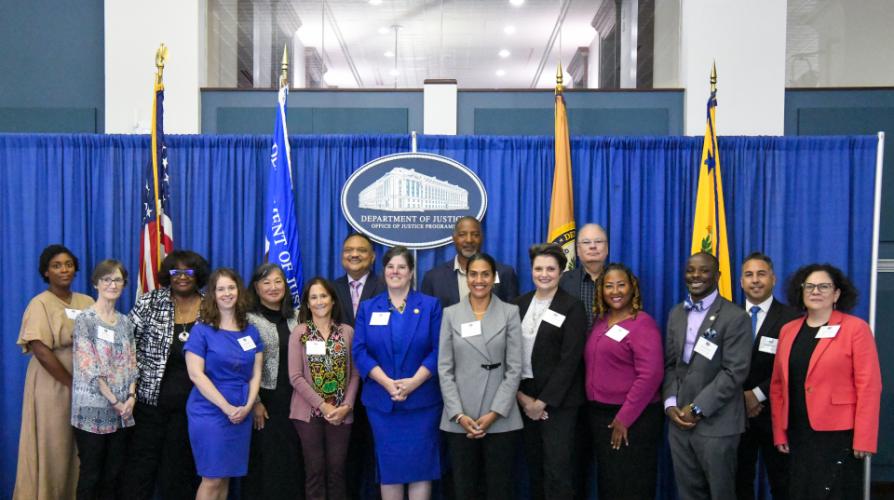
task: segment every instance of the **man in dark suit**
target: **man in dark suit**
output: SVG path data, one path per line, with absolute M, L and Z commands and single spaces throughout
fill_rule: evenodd
M 466 269 L 468 258 L 481 250 L 483 235 L 480 222 L 472 216 L 466 216 L 457 220 L 453 234 L 453 241 L 457 252 L 454 258 L 441 264 L 426 272 L 423 278 L 420 290 L 424 294 L 437 297 L 440 301 L 443 308 L 458 303 L 461 296 L 468 294 L 468 287 L 466 279 Z M 508 302 L 518 296 L 518 281 L 514 268 L 497 262 L 497 273 L 494 292 L 503 302 Z
M 366 235 L 358 233 L 352 233 L 343 241 L 342 258 L 342 265 L 346 274 L 338 278 L 333 282 L 342 315 L 342 322 L 349 325 L 354 326 L 356 310 L 360 302 L 368 299 L 385 291 L 386 287 L 382 279 L 372 272 L 375 256 L 372 242 Z
M 589 223 L 581 227 L 576 236 L 576 253 L 579 265 L 562 275 L 559 286 L 568 293 L 581 300 L 587 313 L 588 327 L 593 324 L 593 307 L 595 296 L 595 283 L 601 274 L 608 255 L 609 248 L 606 232 L 599 224 Z
M 721 297 L 717 289 L 720 272 L 717 258 L 710 254 L 702 252 L 690 256 L 685 269 L 685 281 L 689 293 L 685 302 L 674 307 L 669 314 L 665 343 L 665 373 L 662 391 L 665 411 L 670 420 L 668 438 L 679 496 L 686 499 L 727 499 L 735 497 L 737 447 L 740 435 L 745 430 L 745 409 L 741 399 L 742 385 L 748 373 L 751 350 L 750 320 L 742 308 Z
M 747 257 L 742 265 L 740 283 L 746 297 L 745 309 L 751 317 L 753 339 L 750 370 L 743 386 L 744 401 L 747 418 L 746 430 L 741 437 L 738 450 L 738 467 L 736 481 L 736 492 L 739 500 L 751 500 L 755 499 L 754 482 L 758 452 L 763 458 L 774 499 L 781 500 L 788 498 L 788 456 L 778 452 L 774 446 L 768 397 L 770 383 L 780 328 L 785 324 L 801 316 L 799 312 L 772 297 L 776 279 L 771 259 L 765 254 L 754 252 Z
M 346 274 L 336 279 L 333 283 L 340 309 L 343 323 L 354 326 L 357 309 L 360 303 L 387 290 L 383 279 L 372 272 L 375 256 L 372 242 L 365 234 L 353 233 L 344 238 L 342 252 L 342 265 Z M 376 468 L 370 427 L 364 406 L 356 403 L 354 410 L 354 418 L 346 463 L 346 479 L 348 483 L 348 490 L 354 498 L 374 499 L 379 497 L 379 490 L 376 485 L 374 472 Z M 357 401 L 359 402 L 363 388 L 358 389 Z

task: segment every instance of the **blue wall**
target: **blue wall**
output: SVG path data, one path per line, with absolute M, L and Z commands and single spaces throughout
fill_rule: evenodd
M 104 21 L 103 0 L 31 0 L 23 1 L 5 0 L 0 3 L 0 57 L 3 69 L 0 73 L 0 132 L 104 132 Z

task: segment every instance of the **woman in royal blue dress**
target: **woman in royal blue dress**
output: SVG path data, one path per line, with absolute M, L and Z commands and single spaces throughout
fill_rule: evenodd
M 440 479 L 440 462 L 439 423 L 442 411 L 442 403 L 437 374 L 438 346 L 442 308 L 437 299 L 411 290 L 414 258 L 407 248 L 398 246 L 388 250 L 383 259 L 387 291 L 360 304 L 356 319 L 353 349 L 354 364 L 365 383 L 361 399 L 366 408 L 373 433 L 382 500 L 402 500 L 406 488 L 410 500 L 424 500 L 431 496 L 431 481 Z
M 248 304 L 244 294 L 241 278 L 232 269 L 222 268 L 212 273 L 208 282 L 208 289 L 200 308 L 201 322 L 194 326 L 184 347 L 189 375 L 195 385 L 187 402 L 187 412 L 190 441 L 198 474 L 203 478 L 195 499 L 226 499 L 230 478 L 246 476 L 251 434 L 251 411 L 259 390 L 263 358 L 263 346 L 257 329 L 246 321 Z

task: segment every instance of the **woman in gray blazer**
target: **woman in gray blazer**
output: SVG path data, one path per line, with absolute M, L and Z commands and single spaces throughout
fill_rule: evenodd
M 445 433 L 452 464 L 456 499 L 509 499 L 513 497 L 511 469 L 514 462 L 517 434 L 523 426 L 516 398 L 521 375 L 522 353 L 520 320 L 517 306 L 503 302 L 492 292 L 496 274 L 496 263 L 490 255 L 478 253 L 469 258 L 467 272 L 469 294 L 461 299 L 459 303 L 444 309 L 439 342 L 438 371 L 444 406 L 440 427 Z M 485 492 L 478 491 L 483 485 Z

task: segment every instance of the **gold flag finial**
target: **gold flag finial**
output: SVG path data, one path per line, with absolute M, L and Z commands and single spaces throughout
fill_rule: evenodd
M 281 65 L 280 88 L 288 86 L 288 58 L 287 45 L 284 45 L 284 49 L 283 54 Z
M 556 78 L 556 84 L 555 91 L 556 95 L 561 95 L 564 89 L 563 82 L 563 74 L 561 62 L 557 65 Z
M 161 84 L 162 82 L 163 72 L 166 60 L 168 56 L 168 49 L 163 42 L 159 47 L 156 52 L 155 63 L 157 69 L 156 76 L 156 83 Z
M 712 69 L 710 79 L 710 83 L 711 93 L 716 92 L 717 78 L 716 66 L 716 62 L 715 60 L 712 64 Z

